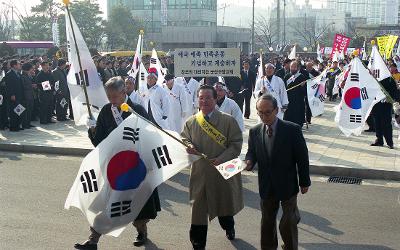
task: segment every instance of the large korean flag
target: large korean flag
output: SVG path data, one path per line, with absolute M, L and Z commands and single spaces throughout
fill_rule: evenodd
M 150 59 L 150 68 L 155 68 L 157 71 L 158 75 L 157 84 L 161 86 L 163 85 L 164 80 L 165 70 L 162 68 L 161 63 L 157 55 L 157 53 L 155 49 L 153 47 L 152 54 L 152 55 Z
M 376 80 L 363 65 L 359 58 L 355 57 L 349 65 L 350 71 L 346 81 L 341 102 L 337 108 L 335 120 L 341 130 L 346 136 L 350 136 L 351 134 L 360 135 L 367 119 L 374 105 L 378 102 L 385 98 L 385 96 Z
M 377 48 L 377 46 L 373 46 L 372 49 L 368 66 L 368 68 L 372 73 L 375 78 L 379 81 L 381 81 L 389 77 L 391 77 L 390 71 L 388 69 Z
M 72 206 L 80 209 L 86 217 L 89 223 L 97 232 L 117 237 L 132 220 L 133 222 L 156 187 L 189 165 L 198 158 L 188 155 L 184 146 L 167 135 L 163 133 L 157 128 L 134 114 L 133 114 L 127 118 L 104 140 L 84 158 L 76 178 L 65 202 L 65 208 L 68 209 Z
M 92 113 L 96 117 L 104 105 L 108 103 L 108 100 L 101 80 L 97 72 L 97 70 L 91 57 L 89 50 L 75 21 L 71 15 L 71 20 L 73 28 L 73 32 L 70 23 L 69 15 L 66 12 L 66 28 L 68 52 L 68 60 L 71 64 L 71 67 L 67 77 L 69 89 L 70 89 L 71 100 L 74 116 L 75 125 L 85 125 L 88 115 L 86 100 L 82 86 L 86 81 L 86 87 Z M 82 70 L 81 72 L 78 59 L 78 52 L 79 52 Z M 75 34 L 76 44 L 77 42 L 77 48 L 76 48 L 73 34 Z
M 326 93 L 325 92 L 325 86 L 327 79 L 326 77 L 327 69 L 326 69 L 318 76 L 314 78 L 307 81 L 307 95 L 309 104 L 313 118 L 324 113 L 324 106 Z

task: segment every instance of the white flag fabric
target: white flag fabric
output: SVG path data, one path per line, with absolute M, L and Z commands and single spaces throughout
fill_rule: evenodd
M 19 104 L 14 108 L 14 112 L 19 116 L 26 110 L 24 106 L 20 104 Z
M 76 178 L 65 202 L 65 208 L 76 207 L 85 215 L 90 225 L 99 233 L 118 237 L 129 223 L 133 222 L 156 187 L 188 166 L 200 157 L 187 154 L 184 146 L 169 136 L 161 132 L 155 127 L 133 113 L 127 118 L 115 129 L 92 151 L 84 158 Z
M 336 50 L 333 54 L 332 58 L 332 62 L 338 62 L 339 60 L 339 55 L 337 51 Z
M 0 105 L 4 104 L 3 103 L 3 99 L 4 101 L 3 95 L 0 95 Z
M 373 46 L 372 49 L 371 55 L 369 61 L 368 68 L 376 79 L 379 81 L 381 81 L 391 76 L 390 72 L 388 68 L 384 62 L 377 48 L 377 46 Z
M 55 82 L 55 88 L 54 86 L 55 91 L 58 91 L 59 89 L 59 81 Z
M 339 59 L 342 60 L 344 60 L 345 59 L 344 50 L 342 50 L 339 55 Z
M 141 94 L 146 94 L 148 91 L 147 85 L 147 81 L 148 73 L 143 63 L 140 63 L 140 72 L 139 81 L 138 92 Z
M 325 91 L 325 85 L 327 80 L 326 76 L 327 70 L 326 68 L 320 75 L 314 78 L 307 81 L 307 95 L 310 109 L 313 117 L 315 117 L 324 113 L 324 106 L 326 94 Z
M 263 66 L 264 68 L 262 57 L 262 53 L 260 53 L 259 62 L 258 71 L 257 75 L 256 82 L 260 80 L 262 79 L 260 78 L 262 78 L 264 74 L 263 71 Z
M 219 172 L 222 176 L 226 180 L 230 178 L 238 173 L 242 172 L 244 168 L 243 167 L 243 163 L 241 159 L 237 158 L 236 158 L 221 164 L 217 166 L 216 167 Z
M 288 55 L 288 59 L 292 60 L 296 59 L 296 46 L 295 44 L 291 50 L 290 54 Z
M 363 50 L 362 54 L 363 52 L 362 59 L 363 60 L 367 60 L 368 58 L 366 48 L 366 41 L 365 40 L 363 46 Z
M 163 86 L 162 85 L 164 81 L 164 72 L 163 70 L 155 49 L 153 47 L 152 54 L 152 55 L 150 59 L 150 68 L 154 68 L 157 70 L 158 76 L 157 84 L 161 86 Z
M 322 63 L 323 61 L 321 53 L 321 51 L 319 43 L 317 45 L 317 60 Z
M 62 98 L 60 102 L 60 104 L 64 109 L 67 104 L 67 102 L 65 98 Z
M 68 60 L 71 64 L 70 70 L 67 77 L 69 89 L 70 89 L 71 100 L 74 116 L 75 125 L 85 125 L 88 115 L 88 113 L 85 96 L 84 92 L 82 88 L 82 84 L 87 83 L 86 87 L 92 112 L 95 118 L 97 118 L 98 114 L 103 106 L 108 103 L 108 100 L 101 80 L 90 54 L 89 50 L 75 21 L 71 15 L 71 19 L 80 56 L 83 71 L 81 73 L 80 70 L 79 63 L 71 26 L 70 27 L 70 22 L 67 12 L 66 15 L 66 26 L 68 53 Z
M 376 80 L 363 65 L 359 58 L 355 57 L 349 65 L 350 69 L 343 91 L 342 99 L 340 103 L 337 107 L 335 121 L 340 129 L 346 136 L 350 136 L 351 134 L 360 135 L 367 119 L 374 105 L 378 102 L 385 98 L 385 96 L 381 89 L 379 84 Z
M 129 75 L 135 78 L 137 77 L 137 73 L 138 73 L 140 69 L 140 65 L 142 61 L 142 46 L 143 36 L 141 33 L 138 38 L 138 40 L 135 54 L 131 69 L 129 72 Z

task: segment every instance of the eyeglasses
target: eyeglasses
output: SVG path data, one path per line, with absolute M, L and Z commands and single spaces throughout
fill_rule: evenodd
M 270 116 L 275 110 L 276 109 L 272 110 L 271 110 L 263 112 L 257 110 L 257 115 L 261 117 L 266 116 Z

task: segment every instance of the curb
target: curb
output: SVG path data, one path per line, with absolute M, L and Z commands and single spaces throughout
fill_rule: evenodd
M 310 166 L 310 174 L 316 175 L 331 176 L 342 176 L 357 177 L 363 179 L 374 179 L 381 180 L 400 181 L 400 172 L 396 171 L 383 170 L 379 169 L 367 169 L 353 168 L 345 166 L 339 165 L 334 166 L 330 165 L 326 165 L 314 164 L 311 161 Z M 23 145 L 16 143 L 0 143 L 0 151 L 6 151 L 24 153 L 56 154 L 58 155 L 73 156 L 78 156 L 83 157 L 87 155 L 92 149 L 75 148 L 53 147 L 46 146 L 28 145 Z

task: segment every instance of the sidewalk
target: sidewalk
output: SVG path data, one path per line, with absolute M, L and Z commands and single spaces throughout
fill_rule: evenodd
M 308 129 L 304 127 L 303 130 L 309 150 L 311 167 L 310 170 L 312 174 L 330 175 L 351 176 L 372 179 L 384 179 L 400 181 L 400 163 L 398 133 L 398 129 L 394 129 L 394 135 L 395 149 L 390 149 L 386 147 L 372 147 L 368 145 L 375 140 L 375 133 L 365 133 L 358 137 L 345 137 L 335 125 L 333 108 L 334 104 L 328 103 L 325 108 L 325 112 L 321 117 L 313 118 L 311 124 Z M 32 124 L 38 127 L 18 132 L 0 131 L 0 150 L 14 151 L 18 152 L 49 153 L 65 155 L 85 156 L 93 147 L 87 135 L 87 129 L 83 126 L 75 126 L 72 121 L 54 123 L 53 124 L 40 126 L 37 122 Z M 248 129 L 257 123 L 257 118 L 254 111 L 250 119 L 245 121 L 246 130 L 244 134 L 244 143 L 241 158 L 244 158 L 247 148 Z

